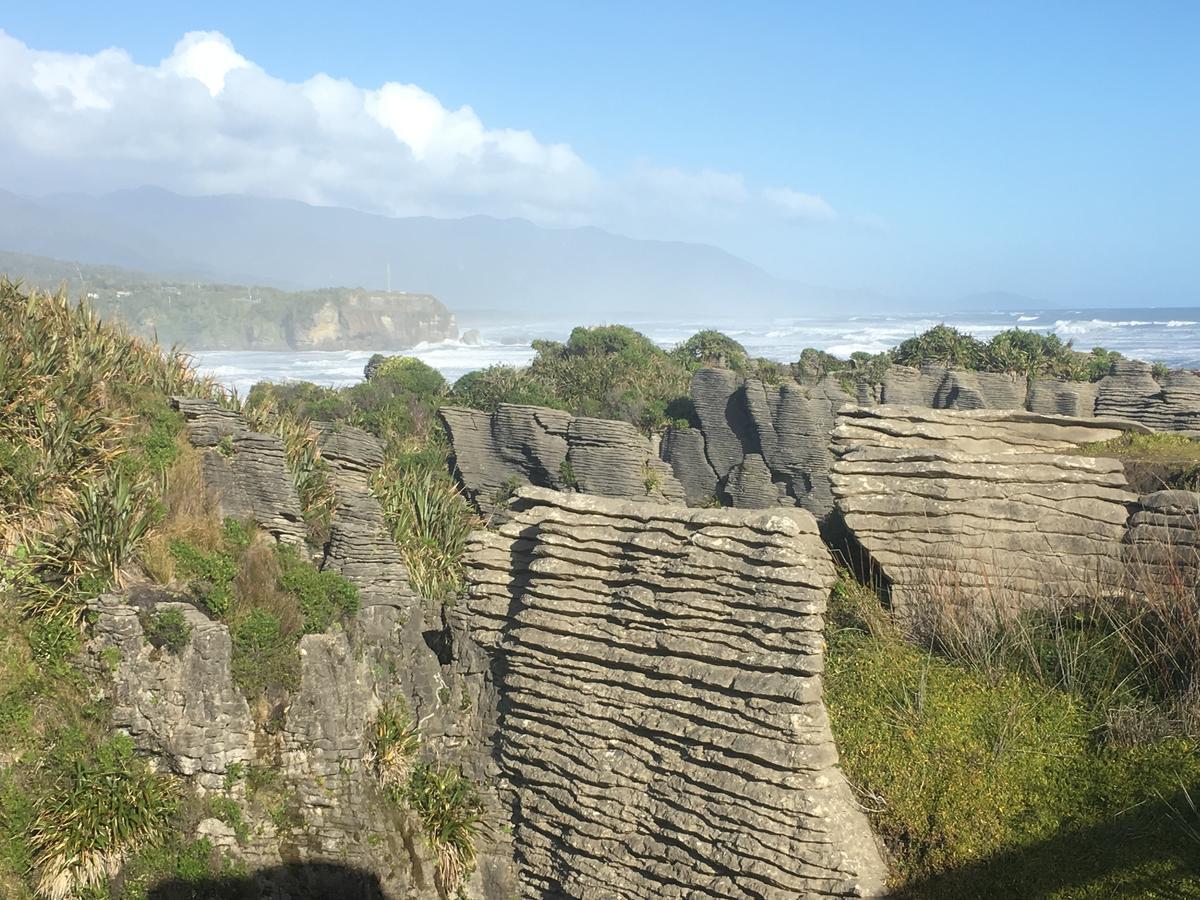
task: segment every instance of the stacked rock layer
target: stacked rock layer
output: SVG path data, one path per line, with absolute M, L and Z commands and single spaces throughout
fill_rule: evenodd
M 1146 430 L 1129 421 L 1072 418 L 1011 411 L 940 411 L 911 407 L 881 406 L 870 408 L 845 407 L 833 434 L 833 492 L 846 529 L 890 587 L 892 608 L 904 618 L 961 608 L 996 615 L 1059 601 L 1095 597 L 1120 585 L 1123 536 L 1130 507 L 1138 498 L 1128 490 L 1121 462 L 1078 454 L 1079 445 L 1109 439 L 1129 430 Z
M 481 511 L 491 514 L 512 490 L 523 484 L 659 503 L 683 503 L 685 491 L 648 439 L 627 422 L 574 416 L 549 408 L 504 404 L 493 414 L 457 407 L 443 407 L 439 412 L 453 444 L 455 472 L 468 497 Z
M 244 806 L 250 834 L 239 834 L 218 819 L 203 819 L 198 832 L 233 857 L 255 868 L 295 862 L 348 864 L 375 878 L 388 897 L 444 898 L 435 878 L 436 863 L 414 814 L 386 796 L 369 766 L 369 737 L 383 705 L 400 703 L 420 725 L 424 754 L 456 763 L 479 782 L 496 773 L 488 752 L 482 750 L 479 726 L 464 704 L 467 686 L 461 674 L 444 666 L 429 642 L 420 599 L 408 586 L 407 571 L 368 484 L 383 458 L 377 439 L 355 428 L 317 428 L 315 436 L 328 467 L 336 503 L 321 567 L 341 574 L 357 586 L 361 605 L 346 629 L 302 636 L 299 642 L 299 685 L 292 691 L 277 690 L 253 707 L 236 684 L 230 627 L 209 617 L 187 592 L 141 585 L 94 600 L 90 657 L 107 682 L 112 719 L 159 767 L 183 777 L 199 793 L 223 792 Z M 187 420 L 189 440 L 203 452 L 205 489 L 218 514 L 255 522 L 278 539 L 303 546 L 304 526 L 298 499 L 278 437 L 252 432 L 240 415 L 210 403 L 176 399 Z M 476 871 L 463 889 L 468 898 L 508 897 L 512 890 L 507 835 L 480 839 Z M 255 768 L 275 773 L 285 823 L 256 815 L 237 773 Z M 157 650 L 146 638 L 149 619 L 167 611 L 181 613 L 188 629 L 182 647 Z M 290 882 L 292 869 L 280 868 L 269 886 L 274 896 L 326 896 L 309 885 Z M 494 791 L 482 790 L 491 818 L 496 817 Z
M 529 406 L 502 406 L 494 416 L 468 409 L 442 410 L 455 452 L 458 475 L 470 498 L 486 513 L 515 485 L 527 484 L 615 497 L 702 506 L 721 504 L 742 508 L 802 507 L 822 520 L 834 510 L 829 474 L 833 462 L 830 435 L 843 404 L 890 405 L 956 410 L 1021 410 L 1052 416 L 1127 419 L 1151 429 L 1200 436 L 1200 375 L 1187 371 L 1155 376 L 1150 364 L 1123 359 L 1102 380 L 1092 383 L 956 370 L 942 366 L 890 367 L 876 384 L 855 378 L 852 372 L 806 384 L 786 379 L 776 386 L 723 369 L 703 368 L 694 375 L 690 386 L 698 427 L 668 428 L 658 452 L 628 424 L 604 420 L 576 419 L 561 411 Z
M 885 874 L 877 847 L 840 771 L 822 699 L 822 618 L 834 571 L 811 515 L 798 511 L 691 510 L 527 488 L 520 491 L 512 518 L 497 531 L 475 533 L 467 557 L 469 615 L 476 638 L 494 655 L 501 716 L 495 753 L 512 795 L 514 841 L 523 897 L 743 897 L 868 896 L 882 894 Z
M 1184 602 L 1189 596 L 1200 601 L 1200 493 L 1176 490 L 1165 490 L 1142 496 L 1137 511 L 1130 517 L 1127 538 L 1128 575 L 1131 589 L 1137 594 L 1169 603 Z
M 297 491 L 286 467 L 285 451 L 279 436 L 252 431 L 240 414 L 206 400 L 175 397 L 171 404 L 184 415 L 189 442 L 202 452 L 203 475 L 206 486 L 222 517 L 253 521 L 281 542 L 299 544 L 304 540 L 306 529 Z

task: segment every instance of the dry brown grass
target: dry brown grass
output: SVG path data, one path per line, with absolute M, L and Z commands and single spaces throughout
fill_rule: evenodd
M 234 579 L 234 598 L 229 615 L 230 622 L 240 622 L 251 609 L 262 610 L 276 617 L 280 624 L 280 634 L 289 638 L 302 633 L 304 621 L 297 598 L 280 588 L 281 568 L 274 539 L 264 532 L 256 531 L 250 545 L 240 557 L 238 572 Z
M 178 540 L 187 541 L 203 552 L 214 552 L 222 546 L 222 528 L 213 502 L 205 485 L 202 469 L 202 452 L 192 447 L 182 436 L 176 440 L 180 455 L 166 474 L 166 482 L 162 497 L 163 517 L 146 538 L 138 552 L 138 559 L 145 572 L 155 581 L 162 584 L 172 583 L 176 576 L 175 562 L 170 552 L 171 543 Z

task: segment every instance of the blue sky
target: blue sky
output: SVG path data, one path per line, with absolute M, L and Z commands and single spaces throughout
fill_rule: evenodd
M 523 214 L 547 224 L 596 224 L 636 236 L 712 241 L 785 277 L 894 295 L 948 298 L 975 291 L 1012 290 L 1065 303 L 1200 303 L 1200 255 L 1195 224 L 1200 196 L 1200 3 L 639 3 L 403 4 L 207 4 L 193 11 L 156 4 L 42 4 L 11 7 L 0 13 L 0 29 L 27 50 L 86 54 L 122 47 L 138 66 L 157 67 L 188 31 L 220 32 L 240 57 L 276 80 L 299 85 L 320 72 L 370 91 L 390 81 L 418 86 L 451 112 L 468 105 L 486 129 L 528 131 L 541 148 L 570 145 L 570 174 L 547 157 L 519 173 L 511 162 L 488 172 L 389 170 L 378 177 L 397 187 L 389 212 Z M 224 181 L 209 171 L 179 177 L 166 157 L 144 171 L 169 187 L 192 192 L 223 183 L 255 193 L 290 193 L 279 172 Z M 0 180 L 2 187 L 53 189 L 60 162 L 63 187 L 78 187 L 80 160 L 39 160 L 29 147 L 6 157 L 21 184 Z M 298 197 L 365 207 L 378 188 L 329 187 Z M 137 174 L 114 164 L 92 173 L 83 187 L 122 186 Z M 304 141 L 280 127 L 260 140 Z M 218 101 L 244 89 L 230 80 Z

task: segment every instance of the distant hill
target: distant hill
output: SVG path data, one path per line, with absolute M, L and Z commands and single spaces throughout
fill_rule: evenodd
M 267 285 L 291 290 L 353 285 L 384 289 L 390 267 L 392 287 L 436 295 L 452 309 L 498 310 L 535 315 L 567 313 L 579 319 L 649 312 L 700 314 L 737 312 L 799 314 L 823 311 L 835 302 L 842 309 L 855 295 L 786 282 L 739 258 L 709 245 L 630 239 L 595 228 L 546 229 L 520 219 L 499 219 L 479 216 L 460 219 L 392 218 L 349 210 L 243 196 L 186 197 L 153 187 L 95 196 L 74 194 L 32 199 L 0 191 L 0 248 L 27 254 L 117 266 L 217 282 Z
M 423 342 L 457 337 L 455 318 L 441 302 L 429 295 L 341 288 L 288 292 L 273 288 L 205 282 L 108 266 L 62 261 L 38 256 L 0 251 L 0 274 L 52 291 L 64 285 L 72 298 L 86 298 L 103 317 L 122 320 L 134 332 L 168 345 L 178 344 L 190 350 L 402 350 Z

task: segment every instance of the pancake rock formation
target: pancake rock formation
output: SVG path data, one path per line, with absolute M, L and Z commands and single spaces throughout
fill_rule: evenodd
M 631 425 L 620 421 L 573 416 L 561 411 L 542 407 L 502 404 L 494 415 L 461 407 L 443 407 L 439 412 L 454 448 L 453 469 L 469 499 L 484 513 L 491 513 L 514 488 L 523 484 L 659 503 L 683 503 L 685 491 L 648 439 Z
M 1200 493 L 1178 490 L 1164 490 L 1142 496 L 1137 509 L 1129 519 L 1127 537 L 1128 574 L 1132 591 L 1150 597 L 1177 598 L 1190 592 L 1200 601 Z
M 468 614 L 474 636 L 492 657 L 500 714 L 495 750 L 511 811 L 521 897 L 798 897 L 883 895 L 886 872 L 870 829 L 842 774 L 822 699 L 823 613 L 835 572 L 812 517 L 805 512 L 690 509 L 526 488 L 519 490 L 510 519 L 497 530 L 474 533 L 467 552 Z
M 834 432 L 833 492 L 846 530 L 890 589 L 892 608 L 903 618 L 956 607 L 993 614 L 1110 591 L 1122 581 L 1122 541 L 1130 508 L 1138 499 L 1128 489 L 1121 461 L 1079 455 L 1080 444 L 1110 439 L 1128 430 L 1147 430 L 1129 421 L 1052 416 L 1016 411 L 944 411 L 902 406 L 844 407 Z
M 460 669 L 444 664 L 429 643 L 442 624 L 428 621 L 368 483 L 384 455 L 375 437 L 349 426 L 337 430 L 318 428 L 316 436 L 332 480 L 336 506 L 320 567 L 341 574 L 358 588 L 359 608 L 344 629 L 302 635 L 298 644 L 299 678 L 295 689 L 279 689 L 252 705 L 236 684 L 231 629 L 199 608 L 190 592 L 144 585 L 97 598 L 91 606 L 94 622 L 88 656 L 106 683 L 114 723 L 163 769 L 185 778 L 201 796 L 215 794 L 244 808 L 246 828 L 240 832 L 216 817 L 201 820 L 198 834 L 269 878 L 294 878 L 290 862 L 349 864 L 371 875 L 389 897 L 444 898 L 436 880 L 437 863 L 415 814 L 386 797 L 369 765 L 369 737 L 381 707 L 398 701 L 420 722 L 422 752 L 441 761 L 454 762 L 482 786 L 483 799 L 493 819 L 498 802 L 486 781 L 495 773 L 474 717 L 460 700 L 466 688 Z M 208 498 L 220 515 L 253 521 L 278 540 L 303 547 L 303 515 L 278 437 L 251 432 L 241 416 L 212 403 L 179 398 L 173 402 L 185 413 L 189 441 L 204 452 L 202 469 Z M 477 866 L 463 893 L 471 899 L 511 896 L 511 851 L 503 834 L 481 840 Z M 240 775 L 250 769 L 272 772 L 281 815 L 258 815 Z M 188 629 L 182 648 L 158 649 L 147 638 L 147 622 L 167 611 L 181 613 Z M 327 896 L 318 885 L 273 881 L 263 889 L 270 896 Z
M 1140 360 L 1117 360 L 1110 373 L 1096 382 L 1071 381 L 1042 377 L 1026 378 L 1022 375 L 966 371 L 935 365 L 889 367 L 878 384 L 861 384 L 860 397 L 886 405 L 916 406 L 934 409 L 1024 409 L 1035 413 L 1081 417 L 1118 417 L 1132 420 L 1155 430 L 1200 434 L 1200 375 L 1187 371 L 1175 371 L 1156 376 L 1151 365 Z

